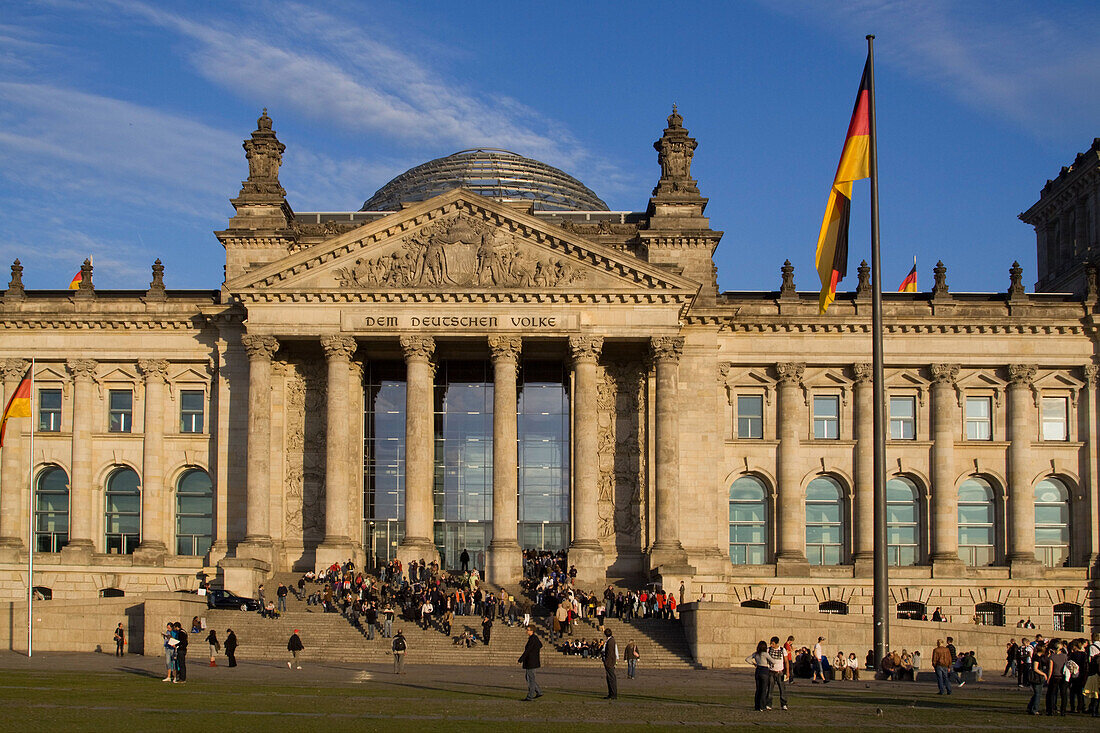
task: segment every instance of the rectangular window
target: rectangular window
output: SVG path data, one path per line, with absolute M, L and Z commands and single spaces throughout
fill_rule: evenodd
M 813 430 L 815 439 L 839 439 L 839 396 L 815 396 L 813 402 Z
M 738 395 L 737 400 L 737 437 L 743 439 L 763 439 L 763 397 L 759 395 Z
M 202 433 L 204 429 L 204 390 L 181 390 L 180 395 L 180 433 Z
M 132 431 L 132 416 L 133 396 L 131 390 L 109 390 L 109 432 L 128 433 Z
M 1066 397 L 1043 397 L 1041 403 L 1042 440 L 1047 441 L 1065 441 L 1069 439 L 1068 432 L 1068 402 Z
M 38 431 L 43 432 L 60 432 L 61 428 L 62 400 L 62 389 L 39 389 L 39 420 Z
M 980 440 L 987 441 L 992 440 L 991 417 L 991 409 L 992 399 L 988 397 L 966 397 L 966 440 Z
M 911 396 L 891 397 L 889 403 L 889 414 L 890 436 L 891 440 L 915 440 L 915 398 Z

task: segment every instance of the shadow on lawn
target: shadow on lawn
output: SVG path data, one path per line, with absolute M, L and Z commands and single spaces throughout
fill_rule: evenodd
M 127 666 L 119 666 L 118 670 L 127 674 L 144 677 L 152 679 L 162 679 L 159 675 L 159 673 L 137 667 Z

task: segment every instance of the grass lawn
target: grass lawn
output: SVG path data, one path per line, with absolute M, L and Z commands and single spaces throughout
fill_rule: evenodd
M 1026 693 L 1001 681 L 969 686 L 948 698 L 937 696 L 934 683 L 837 683 L 826 685 L 795 684 L 789 691 L 791 710 L 756 713 L 752 708 L 752 681 L 748 670 L 675 672 L 643 671 L 638 680 L 629 682 L 620 671 L 620 700 L 605 702 L 602 671 L 543 670 L 540 681 L 547 695 L 532 704 L 518 701 L 526 693 L 520 670 L 410 666 L 409 674 L 397 679 L 388 669 L 325 665 L 294 672 L 273 663 L 246 663 L 236 669 L 198 667 L 195 659 L 187 685 L 162 684 L 157 660 L 135 657 L 118 660 L 102 655 L 50 655 L 31 664 L 11 663 L 12 658 L 0 659 L 0 697 L 5 731 L 93 731 L 107 733 L 127 731 L 308 731 L 395 730 L 408 731 L 505 730 L 575 732 L 675 726 L 760 726 L 774 730 L 944 729 L 999 730 L 1050 728 L 1097 731 L 1096 719 L 1073 715 L 1055 719 L 1025 716 Z

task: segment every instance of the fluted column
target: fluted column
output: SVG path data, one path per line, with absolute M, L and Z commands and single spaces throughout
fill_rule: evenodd
M 350 531 L 350 462 L 349 439 L 353 431 L 350 425 L 352 401 L 350 391 L 350 360 L 357 347 L 356 340 L 352 337 L 337 335 L 326 335 L 320 341 L 327 360 L 326 421 L 325 539 L 316 550 L 316 564 L 319 569 L 347 561 L 355 553 Z
M 405 535 L 398 549 L 398 557 L 405 567 L 412 561 L 423 559 L 428 562 L 438 561 L 438 553 L 434 540 L 434 514 L 433 491 L 435 457 L 434 452 L 434 395 L 432 358 L 435 348 L 434 338 L 425 336 L 403 336 L 400 340 L 406 363 L 405 496 Z
M 141 542 L 135 552 L 136 559 L 143 564 L 155 563 L 168 553 L 165 531 L 165 505 L 167 497 L 164 485 L 163 458 L 164 428 L 164 407 L 168 364 L 167 360 L 143 359 L 138 361 L 138 367 L 144 378 L 144 413 L 143 456 L 141 486 Z
M 16 563 L 20 551 L 24 549 L 21 533 L 22 526 L 27 524 L 21 513 L 23 490 L 27 477 L 27 460 L 24 455 L 22 435 L 25 418 L 12 418 L 8 422 L 1 454 L 2 462 L 0 478 L 0 560 Z M 4 394 L 1 404 L 6 405 L 14 394 L 30 363 L 21 359 L 7 359 L 0 364 L 0 372 L 3 376 Z M 28 538 L 33 547 L 34 538 Z M 32 414 L 30 421 L 36 419 Z
M 935 575 L 956 574 L 962 569 L 958 551 L 958 505 L 955 481 L 954 449 L 956 437 L 960 429 L 957 414 L 958 401 L 955 384 L 960 368 L 958 364 L 933 364 L 930 368 L 932 379 L 931 393 L 932 397 L 931 504 L 932 547 L 931 561 Z
M 656 337 L 651 340 L 651 352 L 656 374 L 655 415 L 655 509 L 656 523 L 655 540 L 650 549 L 649 560 L 651 568 L 687 565 L 687 556 L 680 541 L 679 524 L 679 482 L 678 369 L 684 343 L 683 337 Z
M 585 585 L 603 581 L 606 577 L 603 552 L 598 536 L 598 454 L 597 431 L 598 410 L 597 403 L 597 362 L 603 347 L 603 336 L 571 336 L 569 342 L 572 360 L 574 393 L 573 402 L 573 538 L 569 550 L 569 563 L 577 568 L 579 582 Z
M 247 496 L 245 540 L 238 546 L 238 555 L 273 563 L 272 543 L 270 535 L 270 470 L 269 459 L 271 440 L 271 385 L 272 359 L 280 344 L 274 336 L 247 334 L 241 337 L 249 362 L 247 461 L 246 492 Z
M 873 417 L 874 411 L 872 369 L 871 363 L 859 363 L 854 366 L 855 384 L 854 391 L 855 413 L 855 434 L 856 440 L 854 460 L 855 474 L 854 507 L 855 523 L 853 562 L 856 576 L 870 576 L 873 571 L 874 529 L 874 440 Z
M 803 496 L 800 483 L 799 457 L 801 449 L 801 435 L 806 429 L 802 408 L 805 402 L 802 390 L 802 378 L 805 368 L 805 363 L 786 362 L 776 364 L 778 379 L 778 511 L 777 551 L 776 555 L 777 575 L 805 575 L 809 570 L 805 550 L 805 528 Z
M 1009 525 L 1007 559 L 1012 566 L 1032 566 L 1038 563 L 1035 554 L 1034 493 L 1031 483 L 1030 464 L 1031 445 L 1036 433 L 1035 418 L 1035 407 L 1032 386 L 1038 367 L 1032 364 L 1012 364 L 1008 369 L 1010 380 L 1007 389 L 1007 436 L 1009 443 L 1007 454 L 1007 493 Z
M 67 366 L 74 379 L 70 489 L 69 540 L 62 555 L 79 556 L 73 560 L 78 562 L 90 556 L 97 544 L 93 538 L 93 529 L 96 525 L 95 519 L 100 507 L 96 507 L 92 463 L 92 435 L 94 415 L 94 376 L 98 365 L 96 361 L 88 359 L 68 360 Z
M 487 568 L 488 580 L 495 584 L 504 585 L 516 582 L 522 577 L 522 559 L 517 538 L 518 509 L 517 394 L 517 367 L 522 345 L 521 337 L 511 336 L 491 336 L 488 341 L 491 353 L 494 375 L 493 438 L 493 518 L 492 539 L 488 549 Z

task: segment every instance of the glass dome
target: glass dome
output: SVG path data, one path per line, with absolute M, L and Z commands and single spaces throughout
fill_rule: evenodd
M 399 210 L 403 203 L 424 201 L 452 189 L 462 187 L 486 197 L 502 201 L 531 201 L 537 210 L 560 211 L 605 211 L 609 208 L 595 193 L 574 178 L 554 167 L 509 151 L 489 148 L 480 148 L 462 151 L 419 165 L 398 176 L 379 189 L 362 207 L 361 211 L 380 211 Z

